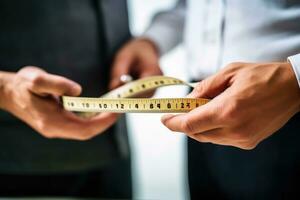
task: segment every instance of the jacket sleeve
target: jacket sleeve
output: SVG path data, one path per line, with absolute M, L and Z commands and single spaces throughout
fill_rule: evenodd
M 299 87 L 300 87 L 300 53 L 289 57 L 288 60 L 291 64 L 292 66 L 297 79 Z
M 186 0 L 179 0 L 174 8 L 169 10 L 157 13 L 153 18 L 151 23 L 147 30 L 146 30 L 142 36 L 144 38 L 146 38 L 154 42 L 157 47 L 161 56 L 173 48 L 177 45 L 182 42 L 183 38 L 183 33 L 185 20 L 186 4 Z

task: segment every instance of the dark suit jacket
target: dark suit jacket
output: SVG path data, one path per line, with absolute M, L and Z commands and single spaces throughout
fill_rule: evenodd
M 64 76 L 80 83 L 83 87 L 83 95 L 94 96 L 99 96 L 107 91 L 110 64 L 117 49 L 130 38 L 126 1 L 122 0 L 53 0 L 49 1 L 31 0 L 22 1 L 14 0 L 1 0 L 0 5 L 0 71 L 16 71 L 26 65 L 38 66 L 49 72 Z M 119 159 L 129 157 L 129 152 L 124 119 L 120 120 L 118 124 L 110 129 L 106 133 L 86 142 L 81 142 L 55 139 L 51 140 L 44 138 L 22 122 L 7 113 L 0 111 L 0 173 L 51 173 L 68 172 L 98 168 Z

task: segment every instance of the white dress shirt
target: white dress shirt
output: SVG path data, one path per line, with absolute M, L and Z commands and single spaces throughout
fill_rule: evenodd
M 190 75 L 194 79 L 202 79 L 217 72 L 221 68 L 232 62 L 261 62 L 286 61 L 288 57 L 293 66 L 295 72 L 300 86 L 300 44 L 300 0 L 194 0 L 180 0 L 174 8 L 168 11 L 158 13 L 154 18 L 151 25 L 144 34 L 144 36 L 155 42 L 159 49 L 161 54 L 165 53 L 181 42 L 184 44 L 186 51 L 187 69 Z

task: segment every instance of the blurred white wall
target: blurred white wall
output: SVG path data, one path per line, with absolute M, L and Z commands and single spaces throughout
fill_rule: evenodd
M 168 199 L 177 200 L 188 199 L 188 193 L 186 175 L 186 160 L 185 137 L 180 133 L 173 133 L 167 130 L 160 122 L 161 114 L 128 114 L 128 123 L 130 135 L 129 134 L 133 156 L 133 167 L 134 195 L 134 199 Z M 129 6 L 131 30 L 134 35 L 138 35 L 142 33 L 148 25 L 155 12 L 172 7 L 176 2 L 176 0 L 165 0 L 161 1 L 147 0 L 129 0 Z M 186 80 L 187 76 L 184 65 L 183 51 L 180 46 L 161 59 L 161 67 L 166 75 L 177 77 Z M 187 90 L 184 86 L 175 86 L 161 89 L 158 90 L 155 97 L 177 97 L 184 96 Z

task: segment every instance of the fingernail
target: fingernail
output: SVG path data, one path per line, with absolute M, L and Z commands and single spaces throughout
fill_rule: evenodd
M 164 123 L 168 120 L 175 116 L 176 115 L 168 114 L 167 115 L 163 115 L 161 118 L 161 122 Z

